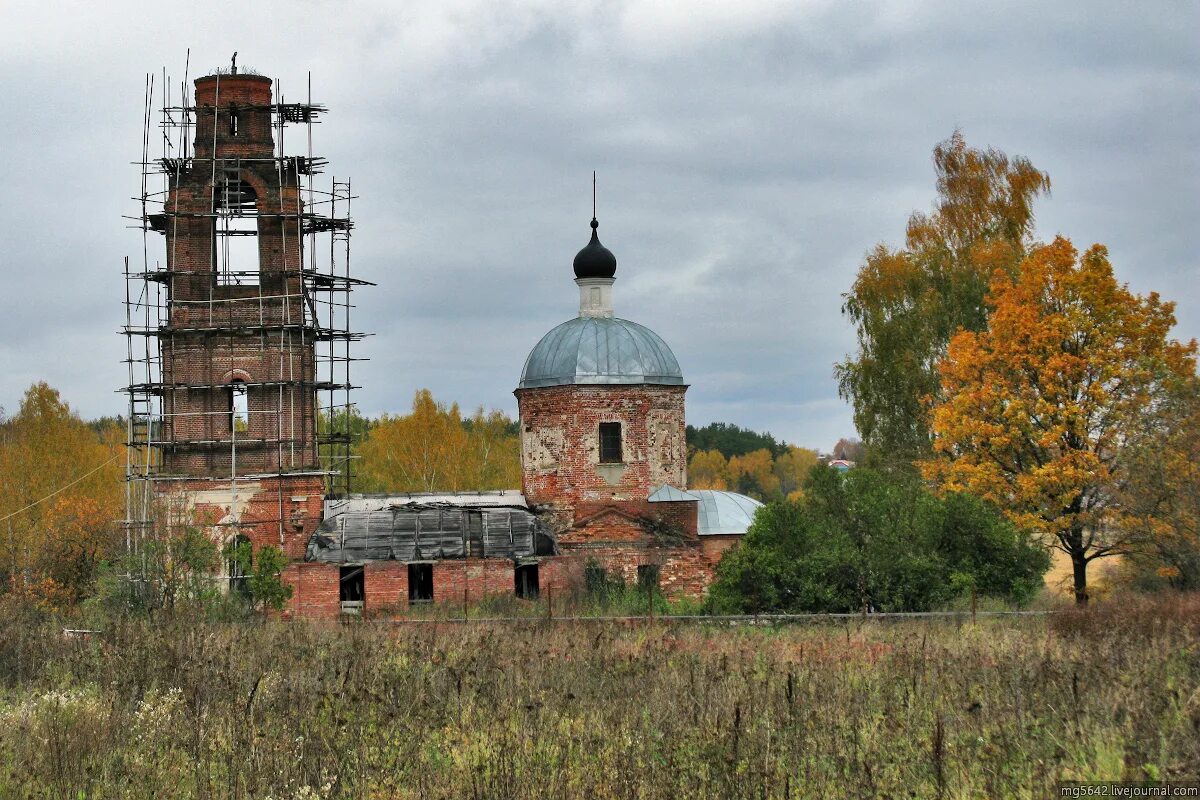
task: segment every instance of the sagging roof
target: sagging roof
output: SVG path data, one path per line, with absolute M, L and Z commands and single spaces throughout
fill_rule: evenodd
M 327 563 L 358 563 L 383 560 L 420 561 L 454 558 L 523 558 L 556 553 L 555 541 L 548 528 L 530 512 L 519 494 L 482 493 L 469 495 L 415 495 L 344 498 L 327 502 L 327 506 L 336 505 L 311 537 L 306 552 L 306 560 Z
M 324 515 L 326 519 L 347 511 L 376 511 L 396 507 L 415 505 L 471 507 L 514 507 L 527 508 L 526 500 L 520 490 L 498 490 L 481 492 L 437 493 L 353 494 L 340 497 L 326 497 L 324 504 Z
M 698 535 L 735 534 L 744 534 L 750 526 L 757 511 L 763 504 L 748 496 L 732 492 L 715 490 L 689 490 L 689 493 L 699 497 L 700 501 L 698 508 Z

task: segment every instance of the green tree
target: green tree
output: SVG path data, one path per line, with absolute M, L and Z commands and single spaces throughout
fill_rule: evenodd
M 728 459 L 737 456 L 743 456 L 758 450 L 767 450 L 773 458 L 786 451 L 787 445 L 777 440 L 769 433 L 760 433 L 728 423 L 717 422 L 698 428 L 690 425 L 685 428 L 687 446 L 694 452 L 716 450 Z
M 938 197 L 932 214 L 914 213 L 909 218 L 905 247 L 895 251 L 881 243 L 868 254 L 849 293 L 844 296 L 843 312 L 857 328 L 858 353 L 835 366 L 840 395 L 853 403 L 855 423 L 875 462 L 905 465 L 930 453 L 931 439 L 926 398 L 939 396 L 939 378 L 936 365 L 957 330 L 979 331 L 985 328 L 988 314 L 985 298 L 989 280 L 996 269 L 1012 273 L 1029 247 L 1034 222 L 1033 200 L 1050 189 L 1050 179 L 1024 158 L 1009 159 L 1001 150 L 968 148 L 961 133 L 956 132 L 933 151 Z
M 480 406 L 471 417 L 462 421 L 468 436 L 468 448 L 463 456 L 466 461 L 464 468 L 472 488 L 481 490 L 518 488 L 521 484 L 519 424 L 498 410 L 487 412 Z
M 1024 603 L 1038 588 L 1049 561 L 1045 551 L 1029 541 L 997 512 L 967 494 L 939 498 L 926 491 L 919 481 L 909 475 L 858 469 L 843 473 L 819 465 L 813 469 L 802 501 L 773 503 L 760 510 L 741 545 L 728 551 L 718 566 L 708 603 L 715 610 L 731 612 L 854 612 L 868 607 L 880 611 L 920 611 L 936 607 L 972 587 L 981 593 Z
M 1147 533 L 1128 561 L 1128 569 L 1138 586 L 1146 588 L 1170 587 L 1188 591 L 1200 590 L 1200 380 L 1190 378 L 1168 386 L 1167 400 L 1149 413 L 1140 417 L 1121 459 L 1120 499 L 1135 526 Z
M 317 431 L 320 438 L 319 455 L 322 468 L 331 474 L 330 487 L 334 493 L 363 491 L 362 482 L 355 465 L 361 444 L 367 437 L 372 424 L 371 420 L 363 416 L 356 407 L 324 409 L 319 413 Z
M 762 500 L 780 497 L 780 480 L 774 468 L 775 463 L 770 450 L 761 449 L 742 455 L 737 455 L 730 458 L 728 468 L 732 490 Z
M 102 565 L 95 600 L 115 614 L 191 613 L 208 607 L 218 599 L 220 591 L 214 577 L 218 570 L 218 548 L 200 527 L 188 526 L 181 528 L 159 524 L 138 542 L 136 552 L 124 552 Z
M 280 610 L 293 594 L 293 587 L 283 582 L 282 573 L 288 562 L 286 557 L 278 548 L 268 545 L 254 551 L 250 542 L 243 540 L 226 548 L 225 558 L 235 566 L 239 574 L 245 576 L 246 595 L 253 609 L 260 610 L 271 609 Z
M 779 482 L 778 499 L 787 499 L 796 500 L 801 496 L 803 488 L 814 466 L 819 463 L 819 456 L 817 452 L 812 450 L 793 446 L 789 446 L 787 451 L 777 457 L 774 462 L 773 470 Z

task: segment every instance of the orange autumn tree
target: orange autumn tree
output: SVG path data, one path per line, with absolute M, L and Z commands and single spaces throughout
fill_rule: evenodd
M 1123 456 L 1147 419 L 1169 399 L 1171 385 L 1195 372 L 1196 342 L 1182 344 L 1167 337 L 1174 323 L 1173 306 L 1153 294 L 1142 298 L 1116 282 L 1105 248 L 1096 244 L 1081 257 L 1069 241 L 1060 237 L 1049 245 L 1035 248 L 1020 264 L 1015 276 L 998 270 L 989 289 L 989 325 L 981 332 L 961 331 L 951 339 L 946 358 L 939 363 L 941 398 L 931 412 L 935 456 L 921 463 L 923 473 L 946 491 L 968 491 L 1001 506 L 1016 524 L 1040 534 L 1072 559 L 1076 603 L 1087 604 L 1087 567 L 1094 559 L 1128 553 L 1149 528 L 1121 502 Z
M 39 381 L 26 391 L 16 416 L 0 423 L 0 556 L 0 577 L 6 590 L 55 606 L 79 600 L 90 589 L 99 561 L 114 554 L 119 544 L 124 485 L 123 430 L 115 422 L 95 429 L 80 418 L 51 386 Z

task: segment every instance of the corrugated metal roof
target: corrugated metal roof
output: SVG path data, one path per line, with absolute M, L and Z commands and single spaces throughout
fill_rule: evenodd
M 578 317 L 561 324 L 546 334 L 531 351 L 524 365 L 519 388 L 530 388 L 577 384 L 650 384 L 683 385 L 683 377 L 677 360 L 664 340 L 645 326 L 626 320 L 610 317 Z
M 469 506 L 446 503 L 422 504 L 416 502 L 375 509 L 346 509 L 324 520 L 309 540 L 305 560 L 327 563 L 358 563 L 383 560 L 416 561 L 471 557 L 480 558 L 517 558 L 555 554 L 555 542 L 547 527 L 526 508 L 514 506 Z
M 669 485 L 664 485 L 659 487 L 647 498 L 649 502 L 664 502 L 697 501 L 700 499 L 697 495 L 689 493 Z
M 748 530 L 756 512 L 763 504 L 753 498 L 737 493 L 715 490 L 690 490 L 690 493 L 699 497 L 700 503 L 698 509 L 698 531 L 700 535 L 727 534 L 743 534 Z

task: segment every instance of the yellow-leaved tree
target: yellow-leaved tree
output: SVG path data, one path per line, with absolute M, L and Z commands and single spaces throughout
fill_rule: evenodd
M 1000 150 L 971 148 L 958 130 L 933 150 L 937 195 L 932 213 L 914 213 L 909 217 L 904 248 L 895 249 L 881 244 L 869 252 L 844 300 L 843 312 L 855 326 L 859 350 L 834 367 L 841 396 L 853 403 L 855 423 L 867 448 L 868 460 L 908 468 L 914 460 L 928 457 L 931 447 L 929 408 L 922 398 L 939 395 L 937 363 L 945 354 L 948 341 L 959 328 L 977 332 L 987 327 L 988 308 L 985 297 L 991 276 L 997 269 L 1012 273 L 1032 245 L 1034 200 L 1050 191 L 1050 179 L 1024 157 L 1010 157 Z
M 991 311 L 985 331 L 961 331 L 950 340 L 947 355 L 939 364 L 940 394 L 931 414 L 935 456 L 921 463 L 923 473 L 947 491 L 966 491 L 996 503 L 1020 526 L 1039 533 L 1071 558 L 1076 603 L 1087 604 L 1087 566 L 1095 559 L 1125 553 L 1152 530 L 1121 501 L 1125 449 L 1139 438 L 1141 427 L 1170 396 L 1172 386 L 1195 373 L 1196 342 L 1182 344 L 1167 337 L 1174 323 L 1173 306 L 1153 294 L 1142 298 L 1116 282 L 1105 248 L 1096 244 L 1080 257 L 1070 242 L 1060 237 L 1023 258 L 1015 275 L 998 270 L 988 290 Z
M 119 542 L 123 497 L 123 432 L 116 422 L 96 428 L 81 420 L 55 389 L 40 381 L 26 391 L 17 414 L 0 425 L 0 572 L 6 589 L 52 606 L 75 601 L 89 590 L 99 561 L 112 555 Z
M 810 449 L 789 445 L 786 451 L 777 457 L 774 464 L 774 471 L 779 481 L 779 491 L 782 496 L 791 501 L 798 501 L 803 495 L 803 485 L 807 480 L 812 469 L 819 461 L 819 456 L 817 452 Z
M 688 465 L 688 486 L 693 489 L 712 490 L 727 490 L 729 486 L 728 460 L 719 450 L 704 450 L 693 454 Z
M 780 491 L 780 478 L 776 473 L 774 459 L 770 450 L 764 448 L 740 455 L 734 455 L 729 460 L 730 487 L 735 491 L 761 499 L 777 497 Z
M 365 439 L 357 449 L 359 484 L 364 491 L 399 492 L 465 491 L 520 488 L 519 440 L 514 423 L 498 410 L 486 415 L 481 408 L 469 420 L 464 420 L 457 404 L 446 405 L 435 400 L 429 390 L 421 389 L 415 393 L 411 413 L 403 416 L 384 415 L 370 429 Z

